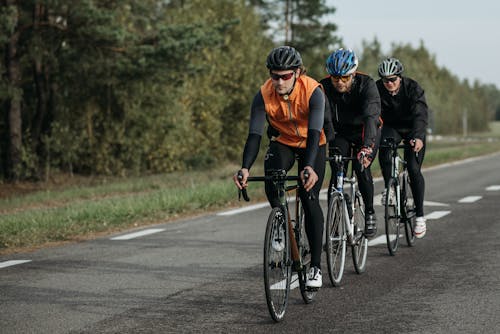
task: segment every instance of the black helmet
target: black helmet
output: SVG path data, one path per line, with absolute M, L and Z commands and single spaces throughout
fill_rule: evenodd
M 269 70 L 283 70 L 294 69 L 298 68 L 302 66 L 302 59 L 299 52 L 295 48 L 288 46 L 281 46 L 276 48 L 271 51 L 267 58 L 266 65 Z
M 378 72 L 380 77 L 385 77 L 395 75 L 400 76 L 404 69 L 402 64 L 398 59 L 390 57 L 386 59 L 380 64 L 378 68 Z

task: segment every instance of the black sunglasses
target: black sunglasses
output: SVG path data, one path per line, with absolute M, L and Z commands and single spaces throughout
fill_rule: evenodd
M 272 79 L 277 81 L 277 80 L 281 79 L 285 81 L 286 81 L 292 78 L 295 72 L 292 72 L 284 74 L 280 75 L 275 73 L 270 73 L 270 75 Z
M 398 78 L 398 76 L 394 76 L 396 77 L 389 77 L 391 78 L 385 77 L 383 77 L 382 80 L 384 83 L 392 82 L 395 82 Z

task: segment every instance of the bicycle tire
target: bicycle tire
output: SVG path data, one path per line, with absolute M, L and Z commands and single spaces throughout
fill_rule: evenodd
M 353 232 L 354 236 L 354 243 L 351 248 L 353 260 L 354 267 L 357 274 L 361 274 L 366 271 L 366 264 L 368 248 L 368 239 L 364 236 L 365 222 L 365 207 L 361 195 L 358 191 L 355 196 L 354 209 L 354 228 Z
M 311 260 L 311 252 L 305 229 L 304 213 L 301 201 L 299 199 L 298 203 L 299 207 L 298 209 L 299 213 L 296 222 L 295 231 L 295 235 L 300 257 L 301 257 L 300 262 L 301 266 L 298 268 L 297 273 L 299 281 L 299 286 L 302 298 L 305 303 L 308 304 L 312 302 L 316 296 L 317 290 L 308 289 L 306 286 L 308 270 Z
M 344 214 L 344 207 L 343 209 L 344 202 L 340 194 L 334 193 L 330 198 L 328 206 L 325 249 L 327 254 L 327 264 L 330 280 L 333 286 L 339 286 L 342 279 L 345 266 L 346 250 L 346 244 Z
M 409 177 L 407 170 L 403 173 L 402 184 L 402 212 L 403 218 L 405 222 L 405 235 L 408 247 L 414 246 L 416 239 L 415 232 L 414 232 L 416 221 L 416 210 Z
M 400 226 L 399 217 L 397 216 L 397 212 L 398 200 L 396 195 L 397 193 L 397 181 L 393 178 L 391 178 L 388 183 L 386 192 L 385 197 L 385 224 L 386 238 L 388 250 L 390 255 L 394 256 L 398 248 L 399 240 Z
M 277 207 L 272 209 L 268 219 L 265 236 L 264 251 L 264 279 L 266 300 L 269 312 L 273 320 L 276 322 L 283 320 L 286 311 L 290 291 L 291 271 L 291 262 L 289 236 L 286 214 L 282 208 Z

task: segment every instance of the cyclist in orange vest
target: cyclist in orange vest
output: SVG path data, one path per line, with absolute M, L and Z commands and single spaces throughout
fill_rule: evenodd
M 265 125 L 267 119 L 273 133 L 265 158 L 264 166 L 266 171 L 274 169 L 284 169 L 288 171 L 293 167 L 297 155 L 300 175 L 305 187 L 299 189 L 299 193 L 305 212 L 305 227 L 311 251 L 311 265 L 306 284 L 309 287 L 318 288 L 322 286 L 321 261 L 324 216 L 319 201 L 319 194 L 323 181 L 325 169 L 326 145 L 327 139 L 323 129 L 325 113 L 325 97 L 320 84 L 315 80 L 305 75 L 305 71 L 301 56 L 297 50 L 289 46 L 281 46 L 272 50 L 267 58 L 267 67 L 269 71 L 270 77 L 263 85 L 254 98 L 251 108 L 249 131 L 244 150 L 242 167 L 240 172 L 243 177 L 240 185 L 237 172 L 233 178 L 236 185 L 240 189 L 246 187 L 250 169 L 257 157 Z M 266 182 L 265 188 L 268 201 L 272 207 L 280 206 L 276 190 L 271 182 Z M 304 180 L 304 173 L 307 169 L 309 176 L 308 180 Z

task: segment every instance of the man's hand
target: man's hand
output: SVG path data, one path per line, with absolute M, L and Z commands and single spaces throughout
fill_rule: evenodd
M 304 186 L 304 189 L 308 192 L 312 189 L 318 180 L 319 178 L 318 176 L 311 166 L 306 166 L 302 172 L 301 170 L 300 177 Z M 305 178 L 304 173 L 306 170 L 309 175 L 309 176 L 307 180 Z
M 357 157 L 358 161 L 362 164 L 364 168 L 366 168 L 371 164 L 372 160 L 372 159 L 371 155 L 373 151 L 372 148 L 363 146 L 357 154 Z
M 249 175 L 249 170 L 245 168 L 243 168 L 233 175 L 233 180 L 238 189 L 240 189 L 240 190 L 247 187 L 248 186 L 247 181 L 247 179 Z M 240 180 L 239 175 L 241 175 L 241 179 Z
M 422 149 L 424 145 L 423 146 L 423 141 L 421 139 L 415 138 L 417 139 L 410 140 L 410 145 L 411 145 L 414 152 L 417 153 Z

